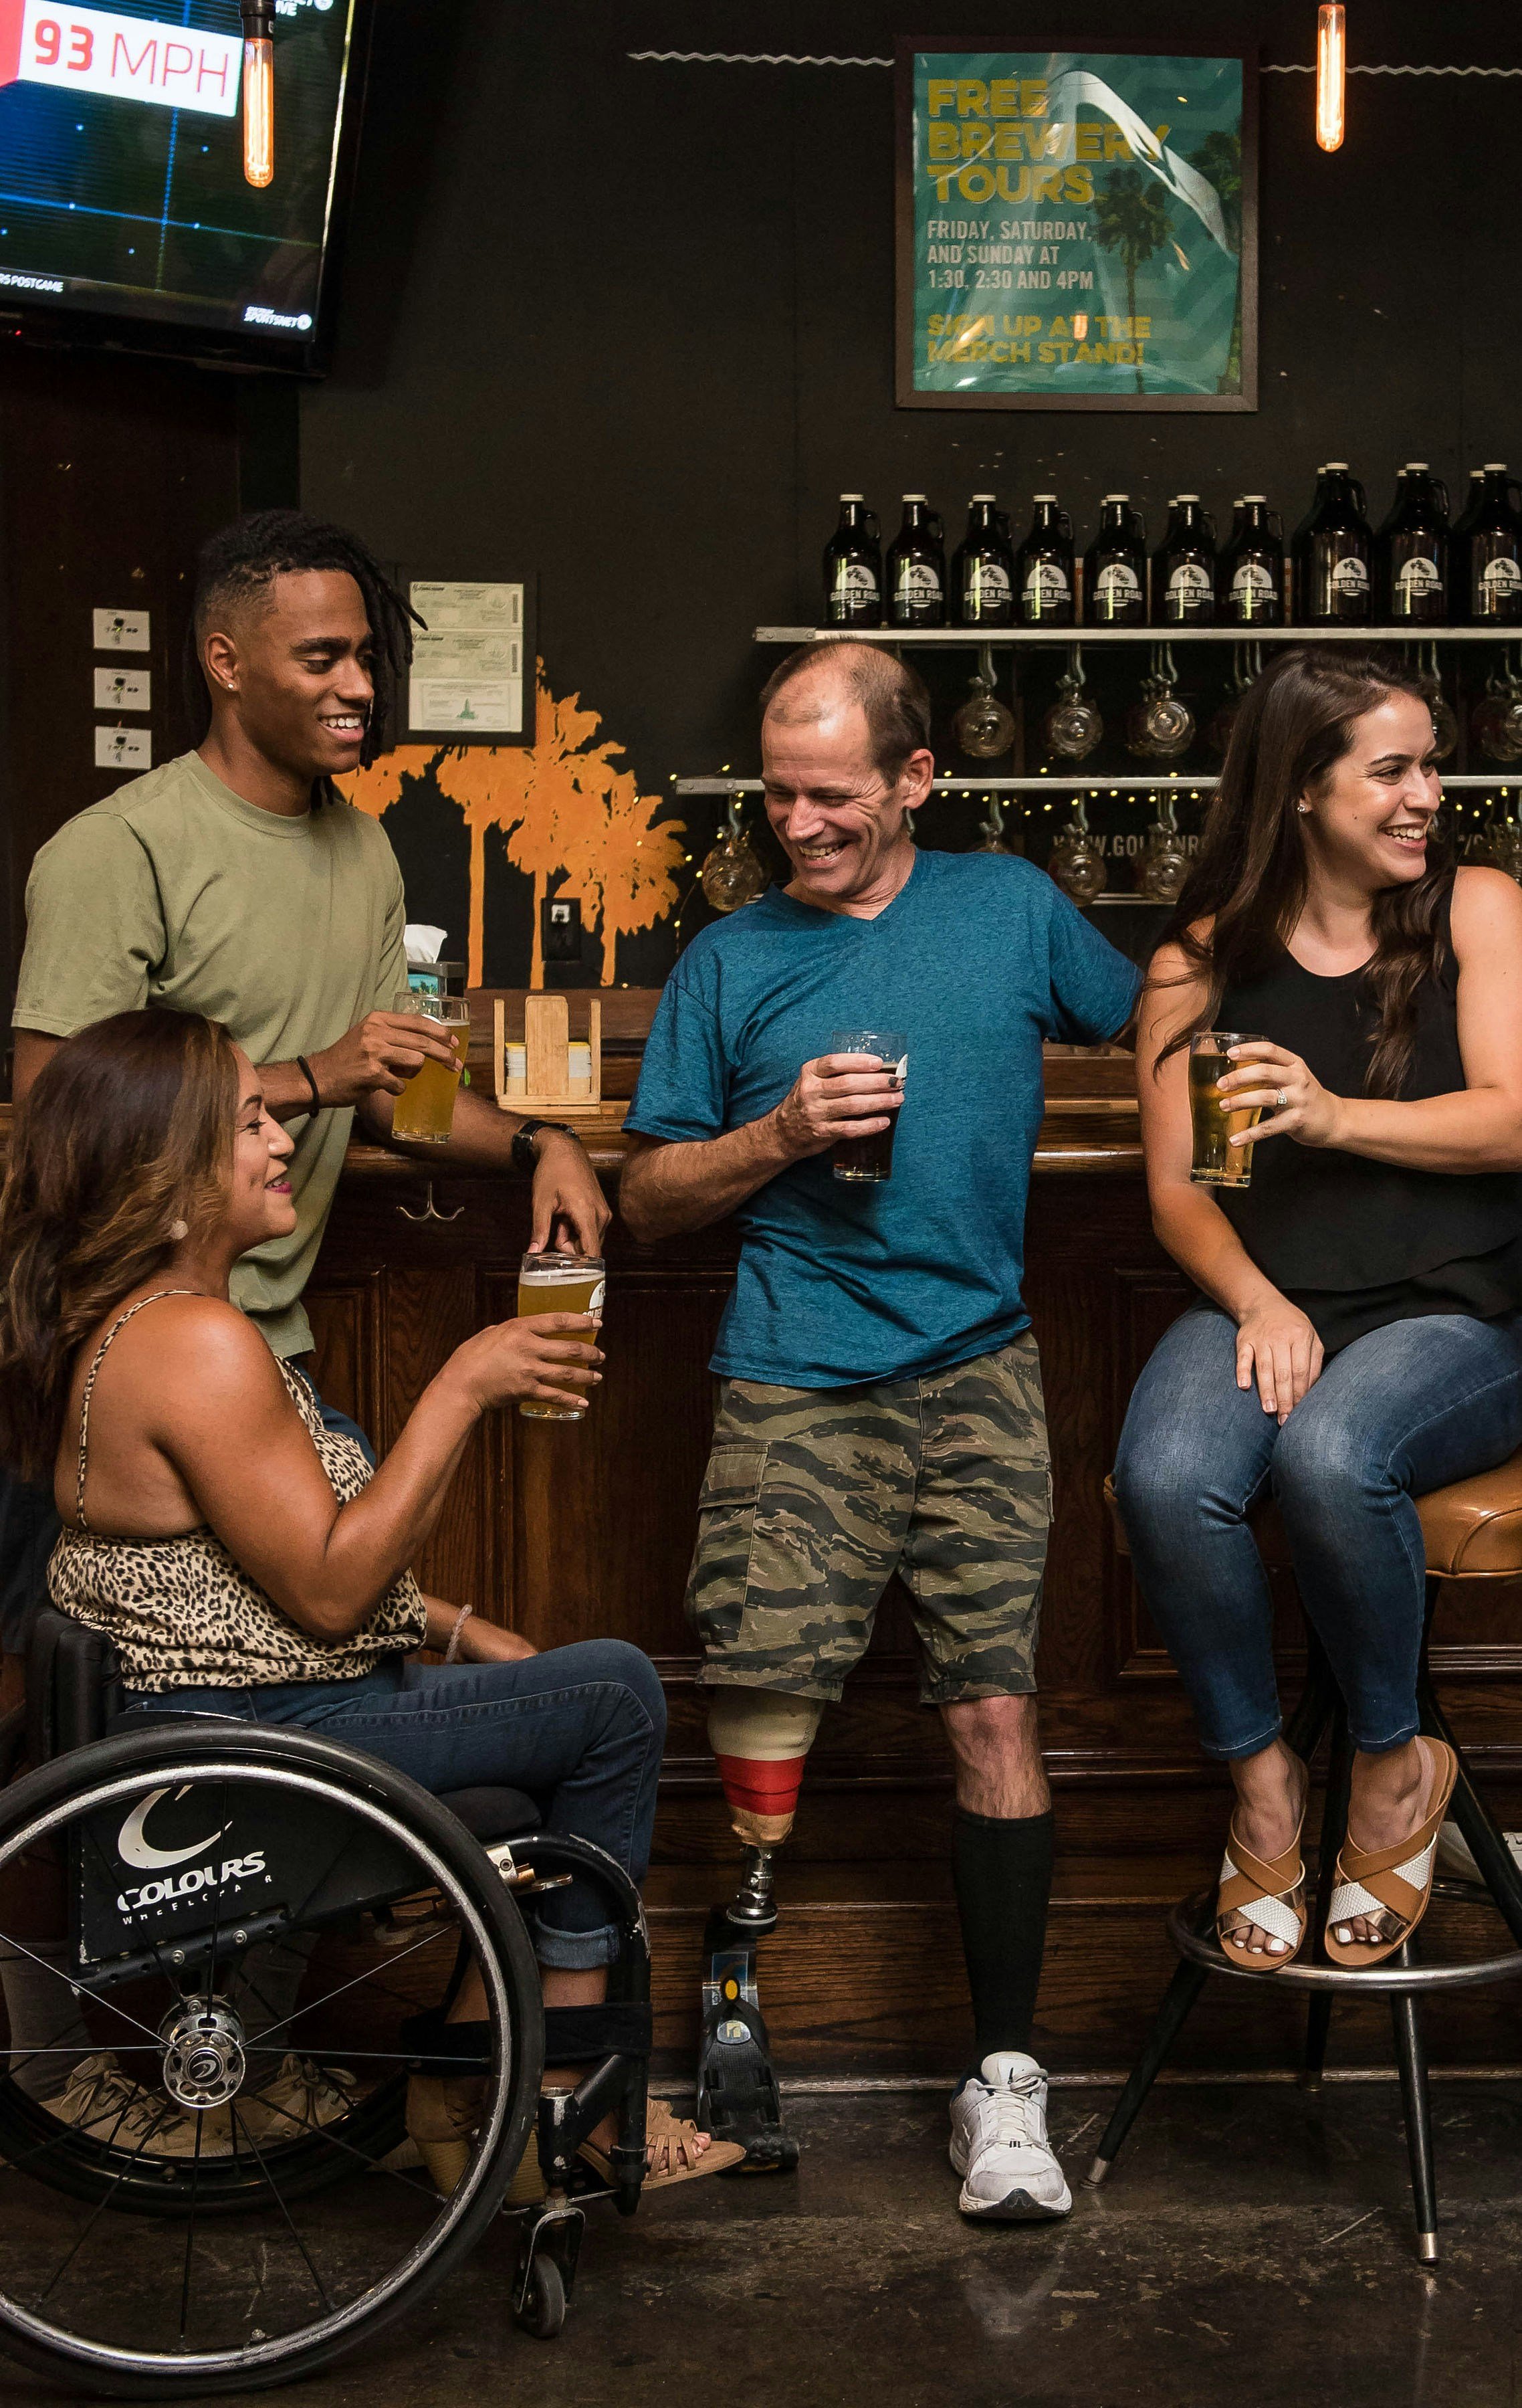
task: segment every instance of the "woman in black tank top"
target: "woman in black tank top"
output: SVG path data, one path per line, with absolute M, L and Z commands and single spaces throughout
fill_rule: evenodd
M 1371 1965 L 1394 1950 L 1426 1910 L 1436 1839 L 1453 1778 L 1452 1753 L 1417 1734 L 1415 1679 L 1424 1610 L 1424 1555 L 1415 1497 L 1506 1460 L 1522 1442 L 1522 896 L 1500 871 L 1454 866 L 1434 820 L 1440 802 L 1428 701 L 1403 670 L 1300 650 L 1278 660 L 1240 710 L 1200 858 L 1152 965 L 1138 1033 L 1138 1072 L 1150 1197 L 1157 1234 L 1201 1293 L 1156 1350 L 1132 1395 L 1115 1479 L 1141 1588 L 1188 1688 L 1207 1752 L 1230 1764 L 1237 1798 L 1222 1875 L 1217 1930 L 1232 1961 L 1263 1971 L 1290 1961 L 1305 1936 L 1301 1831 L 1308 1773 L 1281 1740 L 1268 1584 L 1246 1516 L 1272 1490 L 1289 1536 L 1300 1593 L 1345 1698 L 1356 1754 L 1348 1830 L 1326 1935 L 1334 1960 Z M 1192 1182 L 1188 1039 L 1212 1028 L 1245 1032 L 1220 1090 L 1232 1105 L 1259 1108 L 1245 1188 Z

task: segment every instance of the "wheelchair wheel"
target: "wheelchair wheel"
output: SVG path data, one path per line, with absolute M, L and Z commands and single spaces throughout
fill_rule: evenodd
M 405 2314 L 472 2248 L 496 2213 L 529 2137 L 542 2071 L 543 2017 L 533 1955 L 516 1905 L 484 1850 L 431 1796 L 372 1757 L 302 1732 L 187 1720 L 104 1742 L 52 1763 L 0 1794 L 0 1947 L 45 1969 L 35 1985 L 57 2003 L 51 2029 L 14 2034 L 9 2079 L 0 2084 L 0 2349 L 55 2380 L 118 2397 L 160 2401 L 263 2387 L 316 2372 Z M 462 2178 L 443 2199 L 401 2143 L 408 2078 L 420 2078 L 457 2138 Z M 462 1988 L 473 2036 L 462 2056 L 438 2012 Z
M 515 2310 L 515 2322 L 533 2337 L 546 2340 L 558 2337 L 565 2321 L 567 2303 L 564 2284 L 560 2268 L 552 2258 L 542 2253 L 535 2255 L 530 2270 L 523 2304 Z

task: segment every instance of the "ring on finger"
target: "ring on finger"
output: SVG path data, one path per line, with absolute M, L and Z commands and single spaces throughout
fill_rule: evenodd
M 1277 1093 L 1276 1099 L 1276 1109 L 1281 1110 L 1287 1109 L 1288 1101 L 1287 1092 L 1281 1088 Z

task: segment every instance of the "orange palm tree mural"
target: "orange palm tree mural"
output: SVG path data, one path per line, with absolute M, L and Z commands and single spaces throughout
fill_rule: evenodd
M 454 748 L 417 745 L 400 747 L 348 781 L 345 790 L 352 803 L 379 818 L 400 798 L 405 776 L 429 777 L 461 810 L 470 836 L 467 978 L 472 986 L 483 983 L 486 837 L 500 832 L 509 862 L 533 882 L 532 986 L 543 985 L 541 910 L 552 880 L 581 903 L 588 930 L 603 935 L 603 985 L 615 980 L 618 937 L 655 925 L 679 899 L 673 873 L 681 865 L 684 824 L 675 820 L 653 824 L 662 798 L 639 796 L 635 776 L 616 765 L 624 748 L 609 738 L 596 743 L 601 716 L 582 707 L 578 694 L 556 697 L 539 663 L 536 739 L 533 746 Z
M 617 939 L 655 925 L 673 908 L 678 893 L 673 874 L 683 865 L 684 823 L 670 821 L 653 824 L 662 798 L 658 796 L 640 796 L 634 775 L 623 772 L 605 796 L 605 820 L 596 847 L 598 914 L 604 951 L 603 984 L 611 984 L 616 977 Z

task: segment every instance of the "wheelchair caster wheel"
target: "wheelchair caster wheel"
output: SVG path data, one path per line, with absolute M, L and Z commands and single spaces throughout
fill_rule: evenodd
M 558 2336 L 563 2327 L 567 2306 L 565 2288 L 560 2268 L 553 2258 L 544 2254 L 535 2254 L 529 2269 L 522 2300 L 513 2314 L 519 2326 L 537 2339 L 549 2340 Z

